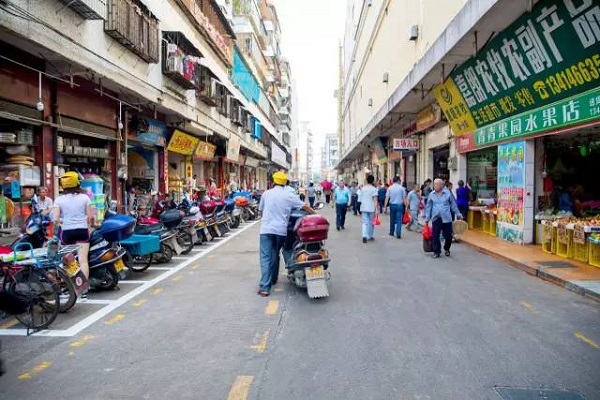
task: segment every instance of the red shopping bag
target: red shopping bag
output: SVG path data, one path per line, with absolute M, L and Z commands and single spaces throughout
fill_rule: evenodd
M 373 219 L 373 225 L 376 226 L 381 225 L 381 222 L 379 218 L 378 214 L 376 214 Z
M 406 211 L 404 214 L 402 222 L 404 224 L 408 224 L 412 222 L 412 218 L 409 211 Z
M 422 230 L 422 235 L 424 240 L 430 240 L 432 237 L 432 230 L 431 228 L 427 223 Z

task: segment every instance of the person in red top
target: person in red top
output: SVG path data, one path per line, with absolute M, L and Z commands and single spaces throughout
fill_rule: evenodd
M 321 184 L 322 189 L 325 196 L 326 204 L 329 204 L 331 200 L 332 188 L 332 183 L 327 180 L 324 180 Z

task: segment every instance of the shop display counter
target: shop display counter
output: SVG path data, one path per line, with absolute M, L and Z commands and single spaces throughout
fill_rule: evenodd
M 489 234 L 492 236 L 496 236 L 497 234 L 497 211 L 489 210 L 490 211 L 486 211 L 486 213 L 489 219 L 489 228 L 487 232 Z
M 566 227 L 558 227 L 556 234 L 556 246 L 555 244 L 556 251 L 556 255 L 565 258 L 573 258 L 573 230 L 566 229 Z
M 485 210 L 485 207 L 474 207 L 470 206 L 467 217 L 467 222 L 470 229 L 481 230 L 483 227 L 483 215 L 482 211 Z
M 588 241 L 589 251 L 588 261 L 590 265 L 600 268 L 600 242 L 594 241 Z
M 552 254 L 556 254 L 556 242 L 557 228 L 553 226 L 550 222 L 542 221 L 543 228 L 542 231 L 542 250 L 547 253 Z

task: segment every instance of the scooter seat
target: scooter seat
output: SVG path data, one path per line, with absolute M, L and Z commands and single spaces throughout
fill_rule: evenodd
M 157 233 L 163 229 L 164 227 L 162 223 L 156 223 L 158 224 L 140 225 L 136 226 L 135 230 L 135 234 L 145 235 Z

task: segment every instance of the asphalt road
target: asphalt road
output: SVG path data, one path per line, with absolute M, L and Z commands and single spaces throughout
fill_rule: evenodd
M 209 251 L 196 254 L 197 260 L 165 277 L 70 337 L 23 336 L 1 336 L 8 373 L 0 379 L 0 399 L 261 399 L 500 399 L 498 387 L 567 390 L 590 399 L 600 399 L 600 304 L 526 274 L 462 245 L 453 246 L 452 257 L 434 260 L 422 254 L 420 236 L 406 232 L 402 241 L 387 236 L 387 221 L 376 229 L 376 241 L 362 244 L 358 218 L 349 214 L 346 231 L 331 231 L 327 244 L 332 258 L 330 299 L 312 300 L 281 277 L 271 298 L 256 296 L 258 276 L 258 223 Z M 67 334 L 76 332 L 67 326 L 60 329 Z M 323 211 L 332 221 L 333 211 L 329 209 Z

